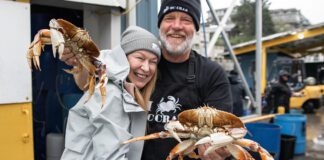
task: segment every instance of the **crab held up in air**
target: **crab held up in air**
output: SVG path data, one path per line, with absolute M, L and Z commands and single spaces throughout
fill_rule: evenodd
M 99 81 L 98 81 L 97 85 L 100 89 L 102 100 L 102 104 L 106 103 L 105 102 L 105 85 L 108 80 L 106 73 L 106 67 L 96 58 L 99 56 L 100 52 L 98 48 L 94 42 L 93 42 L 88 33 L 84 30 L 63 19 L 52 19 L 49 24 L 50 29 L 43 29 L 39 30 L 35 36 L 33 41 L 30 45 L 27 54 L 27 59 L 30 67 L 32 68 L 32 64 L 34 64 L 35 69 L 40 70 L 40 63 L 39 58 L 41 51 L 45 45 L 52 45 L 53 53 L 55 58 L 57 52 L 61 58 L 62 53 L 63 55 L 64 48 L 69 48 L 72 53 L 74 53 L 79 65 L 74 67 L 70 70 L 64 69 L 67 73 L 74 74 L 80 72 L 84 67 L 88 72 L 88 80 L 85 88 L 88 87 L 89 91 L 89 96 L 87 100 L 89 100 L 93 94 L 96 86 L 96 76 L 98 76 Z
M 247 130 L 241 120 L 233 114 L 215 109 L 208 106 L 204 106 L 199 108 L 183 111 L 178 116 L 178 121 L 173 120 L 168 122 L 165 126 L 166 131 L 162 131 L 157 133 L 154 133 L 141 137 L 134 138 L 124 142 L 124 144 L 142 140 L 147 140 L 161 138 L 174 138 L 179 142 L 170 152 L 166 159 L 171 160 L 177 156 L 179 160 L 183 160 L 183 156 L 188 156 L 191 158 L 199 159 L 200 157 L 194 151 L 198 145 L 208 143 L 211 145 L 205 152 L 206 155 L 221 147 L 225 147 L 235 159 L 244 160 L 249 160 L 254 158 L 243 148 L 246 148 L 254 152 L 258 152 L 262 160 L 273 160 L 273 157 L 263 148 L 257 143 L 251 140 L 243 138 L 247 134 Z

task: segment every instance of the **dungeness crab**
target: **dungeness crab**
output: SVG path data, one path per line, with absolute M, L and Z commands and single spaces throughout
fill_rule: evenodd
M 125 144 L 141 140 L 147 140 L 159 138 L 175 138 L 179 143 L 170 152 L 166 159 L 171 160 L 177 156 L 179 160 L 183 160 L 183 156 L 187 155 L 191 158 L 199 159 L 200 157 L 194 151 L 197 147 L 197 145 L 209 143 L 212 145 L 203 154 L 207 154 L 221 147 L 225 147 L 231 153 L 234 158 L 241 160 L 246 160 L 253 159 L 252 157 L 243 147 L 250 149 L 251 151 L 258 152 L 263 160 L 273 160 L 273 157 L 263 148 L 257 143 L 251 140 L 242 138 L 248 133 L 246 128 L 241 120 L 233 114 L 215 109 L 207 106 L 204 106 L 199 108 L 183 111 L 178 116 L 178 121 L 169 121 L 165 126 L 166 131 L 150 134 L 146 136 L 134 138 L 123 143 Z M 186 139 L 184 141 L 180 138 Z
M 42 48 L 47 44 L 51 44 L 52 46 L 54 57 L 58 51 L 59 56 L 61 56 L 63 52 L 65 47 L 69 48 L 71 52 L 75 54 L 76 59 L 78 60 L 80 65 L 75 67 L 70 70 L 64 70 L 67 72 L 73 74 L 78 73 L 84 67 L 88 72 L 88 81 L 85 87 L 89 87 L 89 96 L 87 100 L 93 95 L 96 83 L 96 75 L 100 79 L 97 85 L 100 89 L 102 100 L 102 104 L 106 103 L 105 102 L 105 85 L 108 79 L 105 70 L 105 66 L 100 61 L 96 59 L 100 53 L 98 48 L 94 42 L 93 42 L 88 33 L 84 30 L 63 19 L 52 19 L 49 24 L 50 29 L 41 29 L 35 36 L 33 41 L 30 45 L 27 53 L 27 57 L 29 65 L 32 69 L 32 62 L 36 69 L 40 71 L 40 66 L 39 57 L 41 53 Z

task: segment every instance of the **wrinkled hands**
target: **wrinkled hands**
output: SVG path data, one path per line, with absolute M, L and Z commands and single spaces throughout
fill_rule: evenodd
M 204 153 L 209 146 L 210 148 L 210 144 L 203 144 L 198 146 L 198 150 L 199 156 L 200 156 L 202 160 L 224 160 L 226 158 L 230 156 L 229 150 L 228 152 L 224 147 L 218 149 L 213 152 L 209 153 L 208 155 L 204 155 Z

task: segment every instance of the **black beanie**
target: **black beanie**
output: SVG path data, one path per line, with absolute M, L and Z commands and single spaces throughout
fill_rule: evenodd
M 197 31 L 199 30 L 200 22 L 201 11 L 201 7 L 200 0 L 162 0 L 162 2 L 158 16 L 158 28 L 160 28 L 160 25 L 162 20 L 165 15 L 171 12 L 176 11 L 180 11 L 189 14 L 193 19 L 196 30 Z

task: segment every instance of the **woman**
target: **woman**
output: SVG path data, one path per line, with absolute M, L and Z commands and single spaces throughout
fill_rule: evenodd
M 82 160 L 87 159 L 95 159 L 124 160 L 129 159 L 140 160 L 143 146 L 143 142 L 134 143 L 127 145 L 121 145 L 122 142 L 133 137 L 143 136 L 145 132 L 147 112 L 150 106 L 149 99 L 154 88 L 157 75 L 157 64 L 161 56 L 159 42 L 153 34 L 139 27 L 131 26 L 122 34 L 121 44 L 108 53 L 107 49 L 101 53 L 103 61 L 106 65 L 109 80 L 106 86 L 106 94 L 107 101 L 105 105 L 101 108 L 101 96 L 97 89 L 89 101 L 85 103 L 89 94 L 85 94 L 74 107 L 70 110 L 67 124 L 65 144 L 65 149 L 61 159 L 69 160 L 74 159 Z

